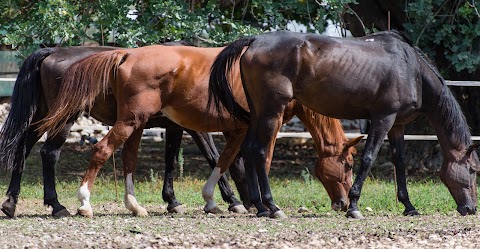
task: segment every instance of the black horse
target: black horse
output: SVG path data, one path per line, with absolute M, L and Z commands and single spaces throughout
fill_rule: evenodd
M 247 165 L 255 165 L 245 169 L 251 198 L 260 213 L 266 211 L 265 205 L 273 214 L 280 210 L 274 204 L 265 170 L 267 156 L 271 154 L 278 127 L 281 123 L 279 118 L 288 102 L 294 99 L 311 109 L 326 116 L 349 119 L 370 119 L 371 123 L 357 176 L 349 194 L 350 202 L 347 217 L 363 218 L 357 206 L 363 184 L 377 156 L 380 147 L 387 134 L 391 145 L 397 178 L 398 197 L 405 207 L 404 215 L 417 215 L 417 211 L 411 203 L 407 192 L 404 157 L 404 125 L 411 121 L 419 114 L 424 114 L 436 131 L 444 158 L 440 176 L 456 202 L 458 212 L 463 215 L 476 213 L 477 202 L 476 175 L 480 164 L 476 151 L 478 145 L 472 145 L 469 129 L 462 111 L 438 71 L 419 49 L 414 47 L 406 37 L 397 32 L 381 32 L 363 37 L 350 39 L 335 38 L 317 35 L 280 31 L 239 39 L 223 50 L 212 67 L 210 82 L 210 97 L 217 109 L 224 105 L 235 117 L 249 122 L 249 129 L 241 150 Z M 241 108 L 232 97 L 227 75 L 238 58 L 240 60 L 241 74 L 250 109 L 250 113 Z M 258 183 L 262 196 L 255 187 Z
M 37 50 L 24 61 L 17 78 L 11 100 L 11 110 L 2 128 L 0 145 L 1 151 L 0 158 L 1 168 L 12 170 L 12 176 L 7 192 L 7 199 L 2 205 L 1 210 L 9 217 L 14 217 L 20 191 L 20 185 L 25 159 L 29 154 L 33 146 L 43 134 L 39 134 L 35 123 L 45 117 L 49 107 L 57 95 L 63 74 L 70 65 L 94 53 L 119 48 L 109 47 L 59 47 L 41 49 Z M 167 118 L 161 112 L 147 122 L 147 128 L 156 127 L 166 128 L 165 147 L 165 161 L 166 165 L 162 197 L 168 204 L 167 208 L 168 212 L 183 212 L 183 208 L 180 202 L 176 199 L 173 187 L 174 167 L 184 129 Z M 61 217 L 70 215 L 66 208 L 58 202 L 55 184 L 55 174 L 54 167 L 59 158 L 62 147 L 75 120 L 71 119 L 58 135 L 48 136 L 40 152 L 42 157 L 44 188 L 44 204 L 53 207 L 52 216 Z M 116 102 L 112 93 L 102 98 L 98 98 L 90 112 L 93 117 L 102 122 L 111 125 L 116 121 Z M 211 167 L 215 168 L 219 155 L 210 134 L 186 129 L 202 152 Z M 231 172 L 240 194 L 248 207 L 248 192 L 244 177 L 243 160 L 237 158 L 234 166 L 230 168 Z M 233 211 L 241 211 L 241 203 L 235 197 L 226 177 L 222 177 L 219 184 L 223 199 L 230 204 L 229 209 Z M 127 162 L 135 165 L 136 161 L 136 155 L 131 155 L 135 160 Z M 171 45 L 184 45 L 181 43 L 172 43 Z

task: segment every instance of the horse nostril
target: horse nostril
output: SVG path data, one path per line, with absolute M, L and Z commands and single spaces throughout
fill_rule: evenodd
M 470 213 L 472 215 L 476 213 L 476 211 L 477 207 L 471 207 L 473 208 L 467 207 L 467 211 L 469 215 Z

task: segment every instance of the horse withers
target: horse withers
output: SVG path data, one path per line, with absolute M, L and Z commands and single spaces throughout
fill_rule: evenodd
M 137 141 L 138 131 L 145 127 L 147 121 L 156 113 L 162 112 L 174 122 L 188 129 L 199 131 L 222 131 L 226 136 L 227 142 L 214 171 L 202 190 L 202 195 L 207 203 L 204 209 L 206 211 L 215 210 L 216 205 L 213 199 L 214 185 L 228 168 L 240 150 L 240 145 L 245 135 L 247 126 L 243 123 L 230 118 L 225 112 L 207 112 L 208 92 L 208 81 L 212 64 L 222 48 L 169 47 L 157 45 L 133 49 L 109 51 L 98 53 L 73 64 L 66 72 L 56 100 L 49 113 L 42 121 L 39 128 L 41 132 L 57 133 L 60 126 L 81 111 L 90 108 L 97 99 L 110 89 L 116 100 L 117 119 L 109 133 L 96 145 L 86 173 L 78 192 L 81 203 L 79 213 L 86 216 L 94 215 L 88 199 L 97 173 L 103 164 L 111 155 L 113 150 L 123 143 Z M 353 146 L 359 139 L 348 142 L 340 125 L 341 134 L 333 140 L 321 133 L 322 129 L 309 129 L 319 147 L 319 162 L 324 165 L 317 172 L 326 176 L 323 185 L 334 183 L 333 187 L 326 187 L 333 202 L 332 207 L 345 210 L 348 200 L 346 195 L 352 183 L 347 181 L 351 176 Z M 247 107 L 239 74 L 236 71 L 234 88 L 238 99 Z M 269 211 L 260 203 L 255 203 L 259 216 L 270 215 Z M 315 127 L 319 124 L 309 115 L 304 115 L 304 121 L 311 120 L 310 128 Z M 272 216 L 283 216 L 283 213 L 272 212 Z M 340 124 L 333 122 L 335 126 Z
M 248 178 L 257 180 L 266 188 L 260 189 L 262 196 L 271 197 L 266 202 L 274 202 L 268 187 L 268 179 L 263 172 L 269 165 L 269 158 L 282 115 L 288 103 L 294 99 L 316 112 L 336 118 L 353 119 L 370 119 L 371 123 L 357 176 L 349 193 L 350 202 L 347 217 L 363 218 L 357 204 L 365 180 L 375 160 L 384 138 L 388 135 L 396 171 L 399 199 L 405 207 L 404 215 L 414 215 L 419 214 L 410 201 L 406 185 L 404 154 L 404 125 L 411 121 L 419 114 L 424 114 L 436 131 L 444 159 L 440 175 L 456 202 L 460 215 L 475 214 L 477 206 L 476 174 L 480 165 L 476 150 L 478 144 L 472 145 L 470 132 L 462 111 L 438 71 L 418 48 L 414 48 L 407 38 L 396 32 L 381 32 L 363 37 L 347 39 L 283 31 L 278 31 L 240 39 L 227 46 L 219 55 L 213 65 L 210 80 L 210 95 L 217 108 L 223 105 L 234 116 L 249 123 L 249 128 L 241 150 L 247 165 L 255 165 L 246 169 Z M 228 75 L 235 67 L 239 59 L 245 93 L 248 99 L 250 114 L 236 103 L 229 86 Z M 258 188 L 253 190 L 258 193 L 251 194 L 251 198 L 259 198 Z M 248 186 L 255 186 L 251 179 Z

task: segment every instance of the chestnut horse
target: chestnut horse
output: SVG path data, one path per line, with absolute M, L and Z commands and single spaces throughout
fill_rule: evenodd
M 57 135 L 60 128 L 80 111 L 90 109 L 98 98 L 102 97 L 110 88 L 117 102 L 117 119 L 111 130 L 99 143 L 95 144 L 92 157 L 78 193 L 82 205 L 79 209 L 79 214 L 90 217 L 94 214 L 89 201 L 90 194 L 96 175 L 103 164 L 111 155 L 113 150 L 124 142 L 132 145 L 124 149 L 137 149 L 141 131 L 151 117 L 160 111 L 176 123 L 188 129 L 207 132 L 214 131 L 222 131 L 226 136 L 227 143 L 209 180 L 202 190 L 202 195 L 206 201 L 205 211 L 216 210 L 216 205 L 213 199 L 214 185 L 228 168 L 239 151 L 239 147 L 246 133 L 246 124 L 228 118 L 225 112 L 207 112 L 209 71 L 215 58 L 223 48 L 168 47 L 157 45 L 140 48 L 102 52 L 86 58 L 72 65 L 66 72 L 57 98 L 52 105 L 48 114 L 39 124 L 39 131 Z M 319 160 L 317 173 L 324 174 L 323 180 L 332 199 L 332 208 L 346 209 L 347 204 L 346 193 L 350 187 L 353 147 L 360 139 L 348 142 L 343 133 L 338 122 L 329 122 L 337 131 L 341 130 L 341 135 L 332 136 L 334 140 L 320 134 L 321 129 L 312 129 L 318 125 L 312 115 L 297 113 L 303 109 L 291 105 L 305 124 L 309 122 L 310 131 L 317 140 Z M 125 200 L 128 206 L 137 206 L 133 191 L 133 170 L 125 168 L 125 176 L 128 186 Z M 245 101 L 239 74 L 235 73 L 236 83 L 234 87 L 237 99 Z M 266 213 L 260 208 L 258 215 L 270 215 L 270 212 Z M 276 213 L 275 216 L 283 216 L 283 213 Z
M 46 116 L 49 107 L 57 95 L 64 73 L 71 64 L 90 55 L 103 51 L 118 49 L 113 47 L 66 47 L 64 48 L 50 48 L 40 49 L 33 53 L 24 61 L 16 81 L 11 103 L 11 109 L 3 127 L 0 144 L 1 152 L 0 156 L 1 168 L 12 169 L 12 177 L 7 192 L 7 199 L 2 205 L 1 210 L 9 217 L 14 217 L 20 191 L 20 183 L 24 166 L 24 161 L 33 146 L 43 134 L 36 132 L 37 126 L 31 124 Z M 184 211 L 183 207 L 180 202 L 176 199 L 173 186 L 175 158 L 178 153 L 184 129 L 166 118 L 161 112 L 150 118 L 146 127 L 161 127 L 166 128 L 165 145 L 165 173 L 162 194 L 163 200 L 168 203 L 167 211 L 180 213 Z M 69 216 L 69 212 L 58 201 L 55 186 L 55 174 L 54 167 L 59 158 L 60 152 L 74 120 L 72 118 L 62 129 L 58 135 L 49 135 L 41 149 L 44 184 L 44 204 L 52 207 L 52 215 L 56 217 Z M 98 120 L 109 125 L 113 125 L 116 119 L 116 102 L 113 95 L 110 93 L 105 96 L 105 101 L 98 99 L 90 110 L 90 114 Z M 214 168 L 219 155 L 210 134 L 203 132 L 197 132 L 186 129 L 206 158 L 210 166 Z M 236 164 L 231 169 L 233 179 L 242 198 L 249 205 L 243 170 L 243 160 L 236 160 Z M 219 186 L 223 199 L 230 204 L 229 209 L 233 211 L 241 211 L 241 204 L 235 197 L 226 177 L 222 177 L 219 182 Z M 124 161 L 126 167 L 135 167 L 136 160 Z M 137 150 L 127 150 L 130 158 L 136 159 Z M 147 214 L 143 210 L 133 214 Z M 184 45 L 176 42 L 168 45 Z
M 387 134 L 391 145 L 396 171 L 399 199 L 405 207 L 404 215 L 419 214 L 410 201 L 406 185 L 404 154 L 404 125 L 411 121 L 419 114 L 424 114 L 436 131 L 444 158 L 440 176 L 456 202 L 458 212 L 463 215 L 476 213 L 477 203 L 476 174 L 479 168 L 479 160 L 475 150 L 479 145 L 471 145 L 471 136 L 462 111 L 438 71 L 419 49 L 413 47 L 410 41 L 397 32 L 381 32 L 364 37 L 349 39 L 335 38 L 317 35 L 280 31 L 240 39 L 234 42 L 222 51 L 213 65 L 209 87 L 213 103 L 218 107 L 222 102 L 231 114 L 249 123 L 249 129 L 241 150 L 244 154 L 248 186 L 256 186 L 250 179 L 259 179 L 262 197 L 269 198 L 262 201 L 274 212 L 279 211 L 273 201 L 265 171 L 269 166 L 276 134 L 281 123 L 281 117 L 288 103 L 294 98 L 317 113 L 337 118 L 356 119 L 370 119 L 371 123 L 358 174 L 349 193 L 350 202 L 347 217 L 364 218 L 357 206 L 363 184 L 375 160 L 380 147 Z M 249 106 L 250 116 L 243 108 L 243 103 L 235 103 L 237 92 L 232 95 L 226 75 L 237 68 L 238 59 Z M 258 208 L 260 196 L 258 189 L 249 187 L 251 200 Z

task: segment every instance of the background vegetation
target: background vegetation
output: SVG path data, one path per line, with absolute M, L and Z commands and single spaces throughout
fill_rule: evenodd
M 283 1 L 263 0 L 111 0 L 101 1 L 55 0 L 39 1 L 7 0 L 0 3 L 1 16 L 0 21 L 0 42 L 20 50 L 24 56 L 40 46 L 69 45 L 79 45 L 93 41 L 102 45 L 109 43 L 125 47 L 133 47 L 175 40 L 184 40 L 209 46 L 218 46 L 234 40 L 238 37 L 260 33 L 276 29 L 285 29 L 292 21 L 305 25 L 308 32 L 323 32 L 329 19 L 341 28 L 347 26 L 353 30 L 354 35 L 360 35 L 374 31 L 387 29 L 388 13 L 390 11 L 391 27 L 406 31 L 419 46 L 433 58 L 449 62 L 444 71 L 466 72 L 471 73 L 477 70 L 480 64 L 480 13 L 480 3 L 473 0 L 417 0 L 405 1 L 401 0 L 389 1 L 367 0 L 287 0 Z M 361 21 L 360 29 L 355 26 L 355 19 Z

